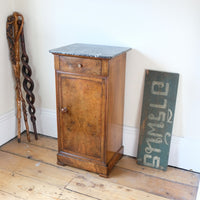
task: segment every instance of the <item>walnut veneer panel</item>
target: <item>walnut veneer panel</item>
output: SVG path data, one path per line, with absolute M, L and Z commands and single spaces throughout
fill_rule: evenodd
M 61 92 L 59 101 L 60 109 L 66 108 L 69 109 L 65 112 L 60 111 L 60 122 L 62 138 L 62 149 L 67 152 L 71 152 L 76 153 L 79 155 L 85 155 L 101 159 L 101 150 L 102 124 L 102 112 L 104 112 L 102 103 L 102 97 L 105 92 L 103 83 L 102 79 L 96 79 L 94 80 L 77 77 L 67 76 L 68 75 L 60 75 L 60 80 Z
M 67 51 L 66 53 L 69 54 L 69 48 L 73 50 L 73 56 L 69 55 L 65 55 L 65 52 L 54 52 L 55 56 L 56 87 L 57 109 L 58 144 L 58 155 L 57 153 L 58 164 L 63 165 L 67 165 L 88 170 L 99 174 L 103 176 L 107 177 L 110 171 L 122 156 L 123 152 L 122 140 L 123 128 L 124 93 L 126 53 L 122 47 L 122 53 L 108 58 L 89 57 L 74 55 L 74 48 L 76 49 L 77 45 L 70 47 L 66 47 Z M 87 50 L 91 54 L 93 46 L 87 45 L 86 49 L 84 49 L 84 54 Z M 95 46 L 96 52 L 101 52 L 103 47 Z M 110 48 L 114 52 L 113 47 L 105 47 L 106 51 L 107 56 Z M 104 55 L 103 52 L 98 55 Z

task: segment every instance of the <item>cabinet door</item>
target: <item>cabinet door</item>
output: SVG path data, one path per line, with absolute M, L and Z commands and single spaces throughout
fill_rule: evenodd
M 103 150 L 104 146 L 104 123 L 105 115 L 104 117 L 105 109 L 105 80 L 100 78 L 91 78 L 80 76 L 76 76 L 59 73 L 57 77 L 59 86 L 58 106 L 59 128 L 59 145 L 61 145 L 61 151 L 98 160 L 102 160 L 104 154 Z

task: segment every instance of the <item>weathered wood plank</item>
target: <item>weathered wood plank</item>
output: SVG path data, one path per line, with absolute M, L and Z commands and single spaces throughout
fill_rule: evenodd
M 25 178 L 27 177 L 20 176 L 11 172 L 9 172 L 5 170 L 0 170 L 0 186 L 1 190 L 12 194 L 12 195 L 16 195 L 21 197 L 23 199 L 50 199 L 52 200 L 54 196 L 55 197 L 57 198 L 60 191 L 56 188 L 53 188 L 55 189 L 51 191 L 52 188 L 40 182 L 34 181 L 36 180 Z
M 11 193 L 5 192 L 0 190 L 0 199 L 5 200 L 24 200 L 22 198 L 18 197 L 15 195 L 9 194 Z
M 76 199 L 84 200 L 88 199 L 89 200 L 95 199 L 96 198 L 91 198 L 65 189 L 62 187 L 58 187 L 36 180 L 32 178 L 26 177 L 13 172 L 9 172 L 5 170 L 0 170 L 0 185 L 1 191 L 9 193 L 12 195 L 16 195 L 23 199 L 28 200 L 45 200 L 51 200 L 55 199 L 59 200 L 63 199 L 68 200 L 78 200 Z
M 132 158 L 127 156 L 123 156 L 121 160 L 118 162 L 117 166 L 122 168 L 127 169 L 138 172 L 148 175 L 160 178 L 178 183 L 184 184 L 192 186 L 198 187 L 199 182 L 200 178 L 200 175 L 196 173 L 184 170 L 179 169 L 172 167 L 168 167 L 168 170 L 166 171 L 159 170 L 152 168 L 151 168 L 144 166 L 138 165 L 135 158 Z
M 135 172 L 130 170 L 126 170 L 118 167 L 115 167 L 111 173 L 109 178 L 106 181 L 115 183 L 136 189 L 155 194 L 168 198 L 179 199 L 189 199 L 193 200 L 196 194 L 197 188 L 191 186 L 178 184 L 171 181 L 166 180 L 162 178 L 154 177 L 144 174 L 139 173 L 141 172 Z M 52 150 L 43 148 L 38 146 L 24 143 L 17 144 L 16 141 L 11 141 L 10 143 L 3 146 L 2 150 L 17 154 L 32 159 L 58 167 L 56 163 L 56 152 Z M 95 174 L 86 172 L 86 171 L 66 166 L 63 169 L 72 171 L 86 176 L 99 177 Z
M 30 135 L 31 137 L 31 142 L 30 142 L 31 144 L 39 146 L 45 148 L 47 148 L 57 151 L 58 149 L 57 139 L 55 138 L 49 137 L 42 135 L 39 134 L 38 137 L 40 139 L 36 140 L 34 138 L 34 134 L 31 133 Z M 24 132 L 21 136 L 21 141 L 28 144 L 30 143 L 27 140 L 27 137 L 25 133 Z
M 171 199 L 176 200 L 195 200 L 196 195 L 197 191 L 197 187 L 195 187 L 183 184 L 177 183 L 160 178 L 148 175 L 141 173 L 128 170 L 116 167 L 115 167 L 112 172 L 110 176 L 109 181 L 122 185 L 154 194 Z
M 1 147 L 1 150 L 11 152 L 15 154 L 17 154 L 23 156 L 27 158 L 41 161 L 45 162 L 45 160 L 48 160 L 48 163 L 50 163 L 54 165 L 56 165 L 57 162 L 56 155 L 57 152 L 50 149 L 45 148 L 33 145 L 30 143 L 26 143 L 20 142 L 22 143 L 17 143 L 15 142 L 17 141 L 13 140 L 7 144 L 6 144 Z
M 25 157 L 29 159 L 30 159 L 45 163 L 58 167 L 58 166 L 57 163 L 57 151 L 56 151 L 46 148 L 40 147 L 42 146 L 33 145 L 30 143 L 26 143 L 20 142 L 22 143 L 17 143 L 16 140 L 13 140 L 8 143 L 4 145 L 0 148 L 1 150 Z M 64 167 L 60 166 L 59 167 L 62 168 L 67 169 L 71 171 L 84 173 L 88 173 L 86 171 L 79 169 L 67 166 Z
M 138 190 L 112 183 L 110 183 L 107 181 L 100 179 L 94 178 L 92 177 L 88 178 L 84 176 L 78 176 L 78 177 L 72 180 L 66 187 L 66 189 L 71 189 L 69 190 L 80 192 L 84 194 L 92 196 L 96 196 L 100 199 L 105 200 L 111 200 L 115 199 L 120 200 L 148 200 L 166 200 L 166 198 L 161 197 L 148 193 Z
M 169 153 L 172 131 L 176 100 L 179 75 L 174 73 L 170 73 L 146 70 L 145 83 L 144 93 L 143 98 L 142 113 L 140 125 L 140 135 L 138 148 L 137 163 L 143 165 L 159 169 L 166 170 L 168 165 L 168 161 Z
M 21 157 L 8 153 L 0 151 L 0 169 L 5 170 L 7 170 L 11 172 L 14 172 L 20 175 L 26 176 L 49 184 L 54 185 L 58 187 L 62 186 L 66 184 L 77 175 L 77 173 L 55 166 L 48 165 L 44 163 Z

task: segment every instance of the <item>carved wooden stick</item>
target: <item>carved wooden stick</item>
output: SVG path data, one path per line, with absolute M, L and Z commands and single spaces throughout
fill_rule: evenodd
M 26 93 L 26 101 L 28 104 L 29 105 L 28 110 L 31 117 L 31 121 L 32 121 L 35 138 L 37 140 L 38 138 L 36 126 L 35 108 L 33 104 L 34 104 L 35 100 L 35 97 L 33 93 L 34 85 L 34 83 L 32 79 L 31 78 L 32 72 L 31 68 L 28 63 L 29 61 L 28 54 L 27 56 L 25 45 L 24 35 L 23 28 L 20 36 L 21 42 L 22 57 L 21 55 L 22 67 L 22 73 L 24 77 L 23 83 L 23 87 Z M 18 25 L 21 26 L 22 22 L 22 20 L 18 20 Z
M 28 141 L 30 141 L 29 128 L 27 118 L 26 108 L 26 104 L 24 99 L 22 95 L 21 89 L 20 76 L 20 65 L 19 46 L 19 38 L 22 31 L 23 26 L 23 16 L 20 14 L 16 12 L 12 14 L 14 15 L 9 16 L 7 20 L 7 26 L 6 24 L 7 32 L 7 37 L 10 50 L 10 53 L 12 65 L 14 72 L 16 83 L 16 92 L 17 112 L 17 128 L 18 142 L 21 142 L 21 102 L 22 104 L 22 110 L 23 112 L 26 129 L 27 137 Z M 22 19 L 22 23 L 20 27 L 19 27 L 17 22 L 19 17 L 21 17 Z M 14 32 L 13 34 L 13 30 L 14 28 Z
M 22 141 L 21 140 L 21 135 L 20 137 L 21 131 L 21 102 L 19 89 L 20 79 L 20 68 L 19 61 L 20 63 L 19 48 L 19 41 L 17 39 L 18 31 L 17 19 L 18 21 L 18 16 L 15 12 L 13 15 L 15 19 L 14 24 L 14 30 L 15 46 L 15 59 L 16 63 L 14 67 L 16 82 L 16 94 L 17 110 L 17 123 L 18 127 L 17 131 L 18 135 L 18 142 Z

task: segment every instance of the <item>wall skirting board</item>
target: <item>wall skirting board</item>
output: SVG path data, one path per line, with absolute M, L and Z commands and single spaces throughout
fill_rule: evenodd
M 13 111 L 11 111 L 5 114 L 0 116 L 0 146 L 4 144 L 16 136 L 16 113 L 14 109 Z
M 194 170 L 192 171 L 200 172 L 200 160 L 196 156 L 195 152 L 200 152 L 200 148 L 199 141 L 194 139 L 178 137 L 176 136 L 172 136 L 169 158 L 169 165 L 189 170 Z M 38 133 L 49 136 L 53 137 L 57 137 L 56 114 L 56 110 L 45 109 L 41 109 L 37 108 L 36 116 L 38 121 L 36 121 L 37 125 Z M 0 146 L 16 136 L 16 122 L 15 111 L 12 111 L 0 117 Z M 123 132 L 123 136 L 124 154 L 130 156 L 137 157 L 137 150 L 139 135 L 139 129 L 132 127 L 124 126 Z M 29 122 L 30 129 L 32 132 L 32 125 L 30 121 Z M 22 122 L 22 131 L 25 130 L 24 124 Z
M 169 158 L 169 165 L 184 169 L 191 170 L 198 172 L 200 172 L 200 160 L 195 156 L 197 155 L 193 152 L 200 152 L 200 148 L 199 141 L 194 139 L 178 137 L 172 135 Z M 135 157 L 137 156 L 137 151 L 139 136 L 139 129 L 131 127 L 124 126 L 123 137 L 124 150 L 124 154 L 127 155 Z

